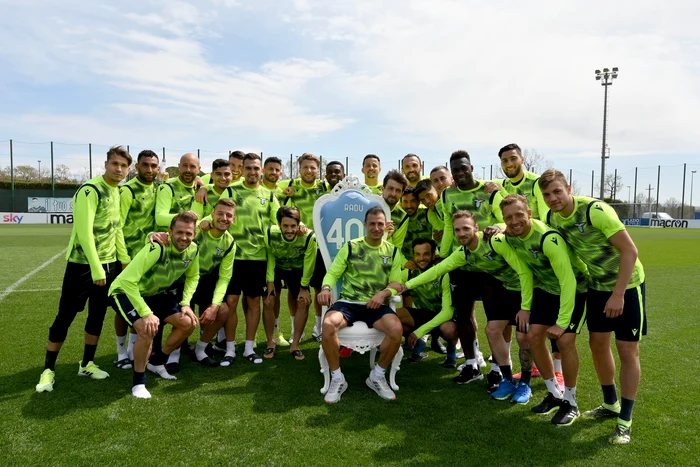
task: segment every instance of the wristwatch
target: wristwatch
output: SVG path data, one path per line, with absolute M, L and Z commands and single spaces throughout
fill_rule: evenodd
M 330 292 L 331 290 L 330 286 L 326 285 L 324 285 L 321 290 L 324 291 L 328 291 Z

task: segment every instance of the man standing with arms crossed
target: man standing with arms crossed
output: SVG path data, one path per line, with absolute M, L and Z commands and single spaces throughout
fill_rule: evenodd
M 198 283 L 199 275 L 199 263 L 198 248 L 194 241 L 196 226 L 196 216 L 184 211 L 174 217 L 168 231 L 170 246 L 165 246 L 158 244 L 144 246 L 127 269 L 115 280 L 109 290 L 112 306 L 139 335 L 134 348 L 134 371 L 132 389 L 132 395 L 138 398 L 150 398 L 151 394 L 145 387 L 146 379 L 145 372 L 146 366 L 151 371 L 166 379 L 177 379 L 166 372 L 165 365 L 169 354 L 176 349 L 191 335 L 197 324 L 197 319 L 189 305 Z M 162 348 L 154 350 L 148 363 L 152 342 L 162 321 L 172 325 L 173 329 Z M 177 284 L 182 276 L 185 276 L 184 289 L 180 290 Z
M 52 392 L 55 380 L 55 366 L 58 355 L 70 327 L 78 312 L 82 311 L 88 301 L 88 315 L 85 327 L 85 346 L 78 372 L 78 376 L 88 376 L 94 379 L 104 379 L 110 376 L 93 362 L 108 303 L 107 291 L 118 272 L 118 259 L 124 264 L 130 262 L 125 248 L 120 216 L 120 200 L 118 186 L 128 173 L 132 158 L 122 146 L 113 146 L 107 153 L 104 175 L 90 179 L 79 188 L 73 198 L 74 223 L 66 257 L 68 261 L 64 277 L 58 312 L 49 332 L 44 368 L 36 388 L 37 392 Z
M 564 174 L 551 168 L 544 172 L 539 180 L 539 185 L 549 208 L 548 223 L 564 237 L 574 251 L 588 267 L 590 278 L 587 301 L 587 318 L 593 361 L 603 391 L 603 404 L 597 408 L 583 413 L 584 417 L 600 418 L 617 417 L 617 426 L 609 441 L 614 444 L 629 444 L 631 436 L 632 412 L 640 380 L 639 340 L 647 333 L 645 298 L 645 274 L 634 243 L 613 209 L 605 203 L 596 199 L 572 195 Z M 615 386 L 615 363 L 610 347 L 613 330 L 621 365 L 620 375 L 622 400 L 620 405 Z

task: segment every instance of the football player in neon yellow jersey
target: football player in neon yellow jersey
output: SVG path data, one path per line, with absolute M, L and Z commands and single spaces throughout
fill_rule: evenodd
M 647 330 L 645 299 L 645 274 L 635 245 L 616 213 L 608 204 L 596 199 L 572 195 L 565 176 L 557 170 L 551 169 L 544 172 L 538 182 L 550 211 L 547 217 L 548 223 L 563 235 L 574 251 L 589 268 L 590 280 L 587 301 L 587 316 L 590 344 L 597 374 L 603 391 L 603 404 L 597 408 L 584 413 L 586 417 L 599 418 L 617 417 L 617 428 L 609 440 L 615 444 L 629 444 L 631 435 L 632 412 L 640 379 L 639 341 Z M 618 402 L 615 384 L 615 362 L 610 348 L 612 331 L 615 331 L 616 345 L 621 362 L 620 374 L 622 401 Z

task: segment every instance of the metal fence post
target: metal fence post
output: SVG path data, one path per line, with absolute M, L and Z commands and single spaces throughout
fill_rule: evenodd
M 50 142 L 51 154 L 51 181 L 52 197 L 55 197 L 55 193 L 54 172 L 54 146 L 53 141 Z
M 659 164 L 658 168 L 657 181 L 657 185 L 656 192 L 657 190 L 656 208 L 656 212 L 658 218 L 659 206 L 660 184 L 660 177 L 661 167 Z
M 683 178 L 682 194 L 681 213 L 680 219 L 684 219 L 684 205 L 685 195 L 686 175 L 686 163 L 684 163 Z
M 9 142 L 10 156 L 10 164 L 11 186 L 12 209 L 12 212 L 15 212 L 15 187 L 14 174 L 13 151 L 13 141 L 11 138 Z
M 636 207 L 637 185 L 638 167 L 635 167 L 635 173 L 634 188 L 635 196 L 633 206 L 633 217 L 636 217 Z

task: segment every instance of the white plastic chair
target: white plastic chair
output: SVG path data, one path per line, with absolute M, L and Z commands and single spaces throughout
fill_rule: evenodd
M 390 219 L 390 209 L 381 196 L 372 194 L 371 190 L 356 177 L 348 176 L 336 185 L 330 193 L 319 198 L 314 207 L 313 218 L 317 242 L 327 270 L 331 265 L 333 260 L 345 242 L 365 235 L 364 222 L 365 212 L 372 207 L 378 205 L 384 209 L 387 219 Z M 369 327 L 363 321 L 357 321 L 352 325 L 339 330 L 338 335 L 341 345 L 361 354 L 370 353 L 370 369 L 374 369 L 377 351 L 385 336 L 383 332 Z M 396 372 L 400 370 L 400 364 L 403 357 L 403 350 L 400 346 L 388 370 L 390 387 L 396 391 L 399 387 L 395 381 Z M 330 369 L 322 346 L 319 347 L 320 370 L 324 377 L 324 384 L 320 392 L 325 395 L 330 385 Z M 341 286 L 341 281 L 333 288 L 333 298 L 337 299 Z M 399 298 L 394 296 L 390 302 L 390 307 L 395 310 Z M 324 306 L 322 318 L 328 309 Z

